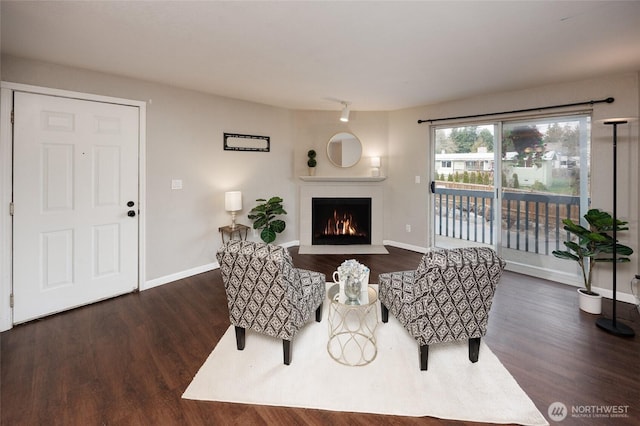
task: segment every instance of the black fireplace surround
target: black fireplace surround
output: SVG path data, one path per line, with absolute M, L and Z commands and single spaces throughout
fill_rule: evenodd
M 371 198 L 312 198 L 312 245 L 334 245 L 371 244 Z

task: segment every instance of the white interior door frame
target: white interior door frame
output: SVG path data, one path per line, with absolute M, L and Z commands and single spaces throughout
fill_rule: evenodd
M 63 90 L 1 81 L 0 86 L 0 331 L 9 330 L 13 325 L 13 310 L 11 306 L 12 282 L 12 220 L 10 212 L 10 204 L 12 200 L 12 173 L 13 169 L 11 112 L 13 108 L 13 93 L 17 91 L 38 94 L 123 105 L 137 107 L 139 112 L 139 149 L 138 154 L 139 186 L 138 219 L 139 223 L 138 272 L 138 288 L 142 290 L 146 279 L 146 240 L 145 236 L 146 222 L 146 102 Z

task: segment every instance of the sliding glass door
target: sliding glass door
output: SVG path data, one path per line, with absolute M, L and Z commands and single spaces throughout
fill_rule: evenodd
M 554 258 L 551 251 L 562 247 L 567 235 L 563 230 L 562 219 L 569 217 L 578 221 L 588 208 L 589 200 L 590 116 L 585 114 L 578 114 L 522 120 L 491 122 L 460 126 L 440 126 L 432 128 L 433 152 L 432 210 L 433 244 L 437 247 L 457 247 L 483 245 L 495 247 L 510 264 L 512 269 L 549 278 L 561 276 L 570 281 L 578 276 L 575 264 Z

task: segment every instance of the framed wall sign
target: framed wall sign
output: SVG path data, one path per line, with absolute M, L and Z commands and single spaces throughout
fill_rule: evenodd
M 270 152 L 270 137 L 268 136 L 247 135 L 243 134 L 224 133 L 224 150 L 241 151 Z

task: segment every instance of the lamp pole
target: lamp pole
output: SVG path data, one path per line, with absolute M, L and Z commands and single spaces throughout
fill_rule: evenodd
M 600 328 L 612 334 L 625 337 L 633 337 L 635 334 L 634 330 L 622 323 L 618 323 L 616 317 L 616 306 L 617 302 L 616 297 L 617 271 L 617 126 L 628 122 L 625 120 L 607 120 L 604 124 L 613 126 L 613 248 L 612 252 L 613 260 L 612 283 L 613 299 L 612 319 L 602 317 L 596 320 L 596 325 Z

